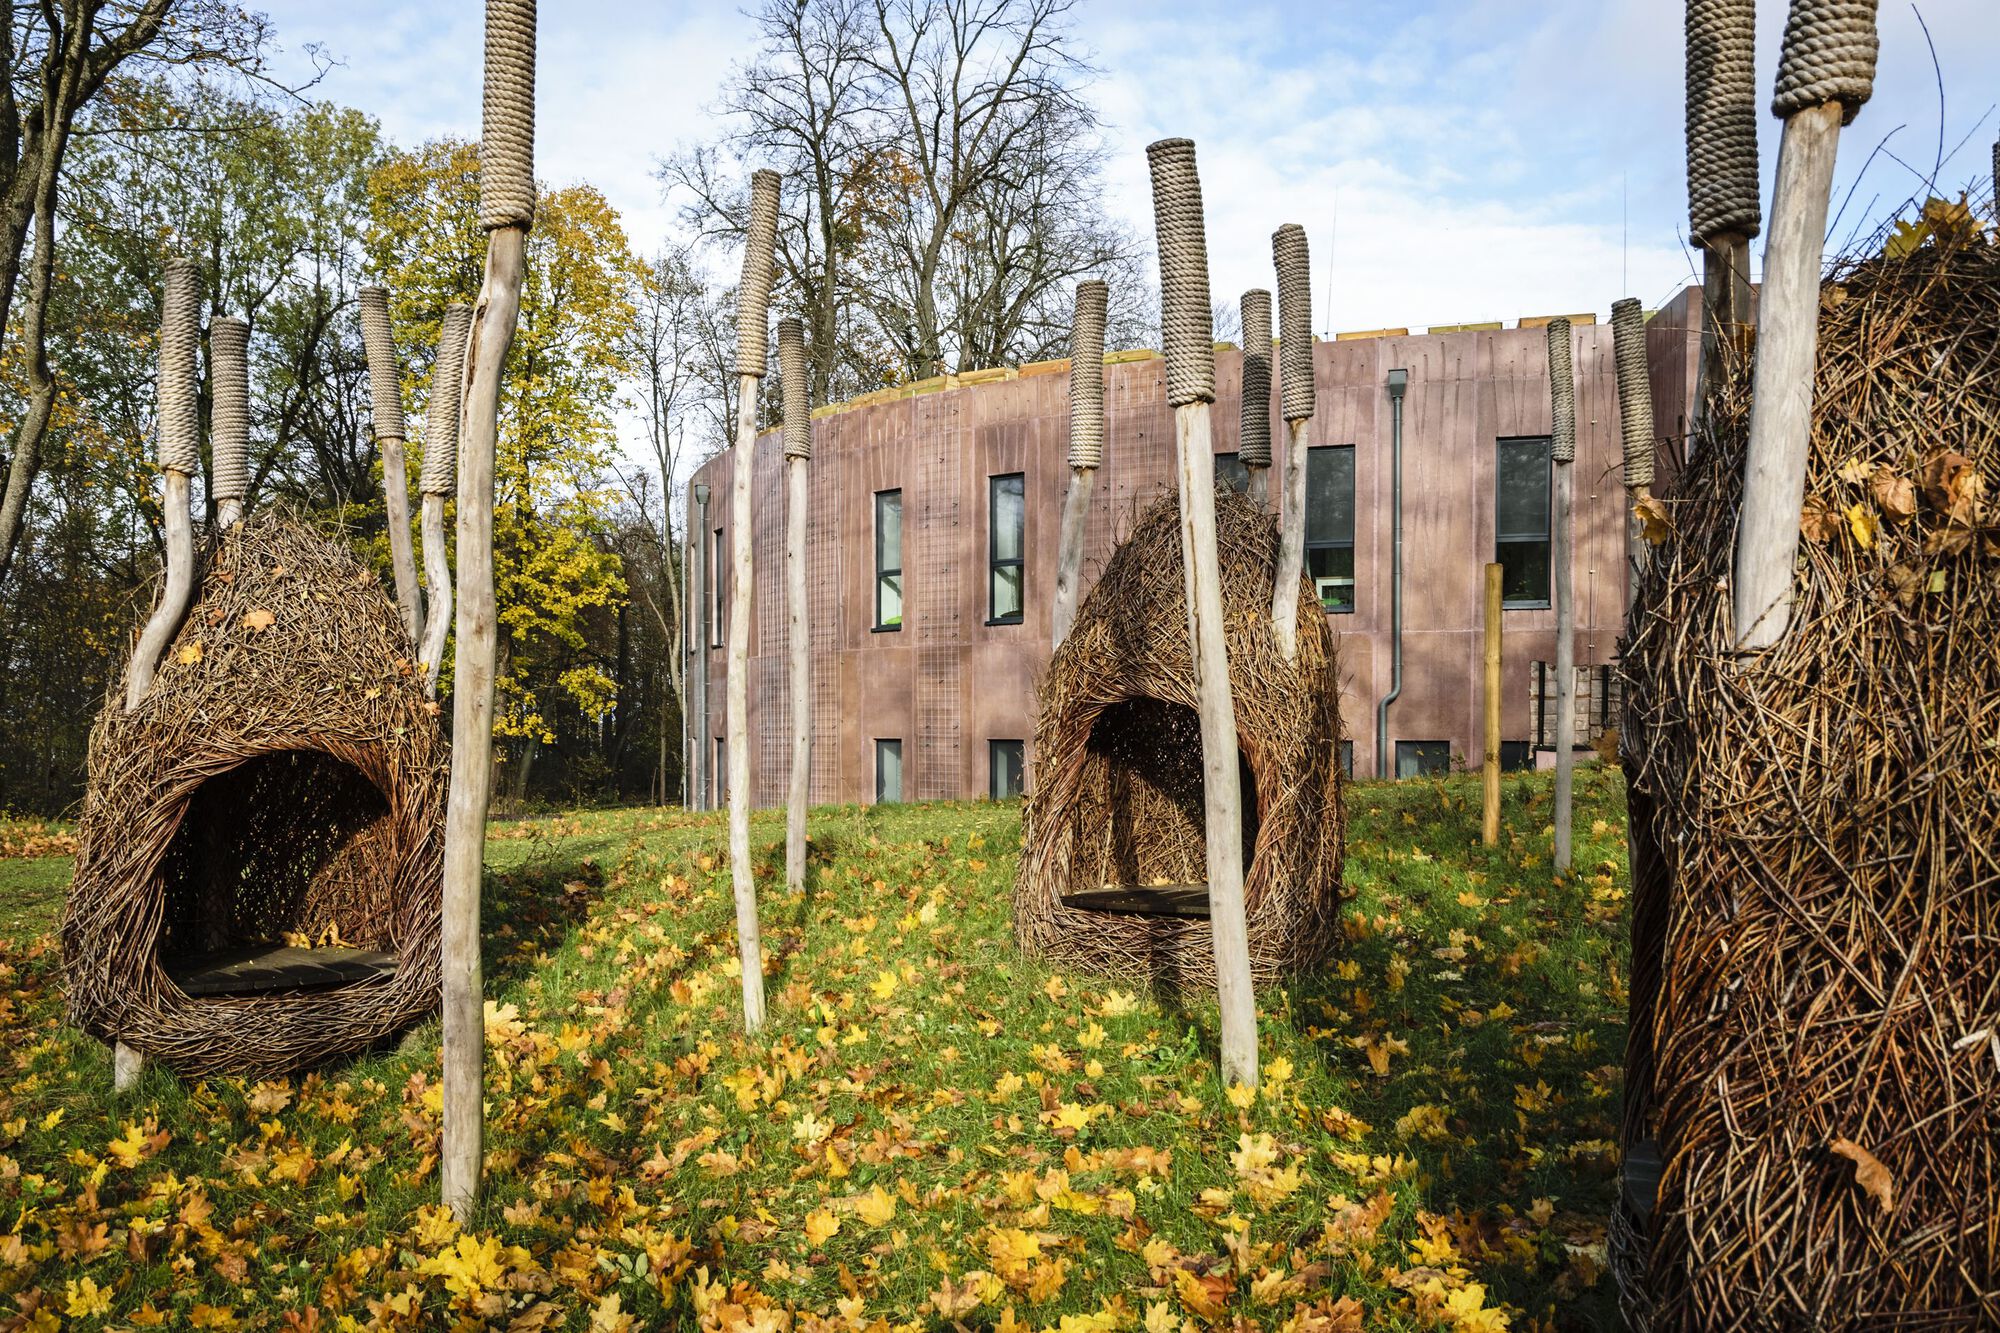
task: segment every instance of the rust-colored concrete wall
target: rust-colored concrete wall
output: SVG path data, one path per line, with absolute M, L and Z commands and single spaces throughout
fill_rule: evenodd
M 1036 679 L 1050 657 L 1049 615 L 1059 514 L 1067 479 L 1067 364 L 1048 363 L 884 393 L 815 416 L 809 540 L 815 723 L 814 802 L 872 801 L 876 738 L 903 741 L 905 800 L 984 796 L 990 739 L 1026 740 L 1031 783 Z M 1315 349 L 1317 407 L 1309 442 L 1356 445 L 1356 611 L 1329 617 L 1339 637 L 1343 719 L 1361 777 L 1375 773 L 1375 703 L 1391 682 L 1391 410 L 1384 377 L 1397 367 L 1409 371 L 1404 428 L 1404 686 L 1389 714 L 1390 764 L 1395 740 L 1449 740 L 1455 762 L 1479 760 L 1482 568 L 1494 556 L 1496 440 L 1548 434 L 1551 420 L 1545 330 L 1514 328 L 1320 342 Z M 1581 324 L 1574 329 L 1578 400 L 1575 578 L 1579 667 L 1612 661 L 1626 601 L 1625 517 L 1611 328 Z M 1096 484 L 1086 538 L 1085 589 L 1139 509 L 1172 487 L 1173 434 L 1160 357 L 1121 353 L 1106 368 L 1107 455 Z M 774 431 L 758 440 L 753 477 L 755 593 L 751 691 L 753 798 L 760 806 L 781 802 L 788 762 L 781 444 Z M 1012 471 L 1026 476 L 1025 615 L 1021 625 L 988 625 L 987 478 Z M 1660 432 L 1676 431 L 1695 361 L 1699 309 L 1683 294 L 1648 333 Z M 1553 610 L 1507 611 L 1503 735 L 1525 741 L 1531 733 L 1532 662 L 1554 660 Z M 900 487 L 904 506 L 904 624 L 898 632 L 873 629 L 873 494 Z M 1219 351 L 1214 446 L 1219 453 L 1237 449 L 1241 354 Z M 708 648 L 708 710 L 690 709 L 712 756 L 722 731 L 727 663 L 721 648 Z M 726 515 L 732 460 L 725 454 L 702 466 L 693 481 L 711 486 L 710 530 Z

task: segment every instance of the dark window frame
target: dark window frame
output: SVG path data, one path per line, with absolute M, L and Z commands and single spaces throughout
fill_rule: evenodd
M 874 739 L 875 778 L 874 787 L 876 804 L 904 804 L 904 774 L 902 738 L 878 738 Z M 896 760 L 896 792 L 893 798 L 886 796 L 884 790 L 883 758 L 886 747 L 892 747 Z
M 1024 794 L 1026 777 L 1025 742 L 1020 739 L 990 738 L 988 742 L 989 778 L 989 799 L 996 800 L 1016 799 Z M 1015 790 L 1003 793 L 1000 789 L 999 777 L 1001 756 L 1009 751 L 1005 747 L 1012 747 Z
M 904 554 L 903 491 L 898 487 L 875 492 L 873 497 L 874 539 L 874 567 L 873 632 L 899 632 L 906 618 L 907 604 L 907 590 L 903 581 L 905 564 Z M 883 564 L 882 520 L 884 502 L 893 498 L 896 514 L 896 564 L 892 569 Z M 883 595 L 885 580 L 890 578 L 896 579 L 897 615 L 893 622 L 885 621 L 883 615 Z
M 988 518 L 988 561 L 989 605 L 988 626 L 1023 624 L 1026 601 L 1025 558 L 1026 546 L 1026 493 L 1024 472 L 989 475 Z M 1019 529 L 1017 545 L 1020 555 L 1004 559 L 999 553 L 997 517 L 1002 484 L 1013 482 L 1021 506 L 1018 511 Z M 1017 606 L 1011 614 L 1000 614 L 999 607 L 1001 572 L 1007 568 L 1019 571 L 1016 584 Z
M 1394 743 L 1393 772 L 1398 780 L 1409 777 L 1445 776 L 1451 772 L 1451 748 L 1449 740 L 1439 739 L 1399 740 Z M 1405 754 L 1418 763 L 1426 762 L 1426 751 L 1432 752 L 1439 746 L 1443 747 L 1443 764 L 1439 767 L 1428 769 L 1413 766 L 1411 772 L 1405 775 Z
M 711 597 L 713 612 L 710 630 L 710 647 L 719 648 L 726 645 L 726 613 L 727 569 L 725 564 L 727 553 L 725 540 L 726 526 L 718 526 L 713 531 L 713 542 L 710 566 Z
M 1314 456 L 1324 454 L 1330 458 L 1340 451 L 1346 451 L 1348 461 L 1347 534 L 1344 540 L 1339 538 L 1315 540 L 1308 537 L 1305 543 L 1305 563 L 1309 576 L 1313 577 L 1317 588 L 1317 576 L 1312 574 L 1314 551 L 1346 551 L 1348 555 L 1348 592 L 1346 605 L 1329 605 L 1322 594 L 1320 601 L 1322 610 L 1330 614 L 1354 614 L 1358 603 L 1358 579 L 1355 569 L 1355 551 L 1354 528 L 1358 481 L 1357 473 L 1358 457 L 1354 445 L 1350 444 L 1313 446 L 1307 452 L 1308 497 Z M 1309 512 L 1305 526 L 1308 535 L 1312 527 Z
M 1249 468 L 1241 460 L 1240 451 L 1219 452 L 1214 455 L 1214 478 L 1219 488 L 1225 486 L 1247 496 L 1249 484 Z M 1240 476 L 1241 485 L 1237 484 Z
M 1503 610 L 1540 610 L 1552 607 L 1553 461 L 1550 452 L 1550 439 L 1546 436 L 1505 436 L 1496 438 L 1494 500 L 1495 527 L 1494 560 L 1506 567 L 1510 578 L 1514 570 L 1508 558 L 1513 551 L 1540 550 L 1544 567 L 1549 569 L 1549 579 L 1540 597 L 1503 596 Z M 1501 510 L 1502 474 L 1510 447 L 1539 444 L 1545 471 L 1545 501 L 1543 525 L 1538 535 L 1531 534 L 1525 529 L 1507 530 Z

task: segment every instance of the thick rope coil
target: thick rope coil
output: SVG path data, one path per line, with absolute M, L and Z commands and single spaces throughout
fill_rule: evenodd
M 778 321 L 777 335 L 784 413 L 783 453 L 786 458 L 810 459 L 812 434 L 806 349 L 801 320 L 788 317 Z
M 192 477 L 198 472 L 200 432 L 198 400 L 197 359 L 200 336 L 200 267 L 190 259 L 171 258 L 165 267 L 156 398 L 158 440 L 157 457 L 160 468 Z
M 426 409 L 420 488 L 424 495 L 450 495 L 456 490 L 456 459 L 462 397 L 462 378 L 472 316 L 471 306 L 461 303 L 448 304 L 443 314 Z
M 1271 462 L 1270 396 L 1272 377 L 1272 296 L 1267 290 L 1254 289 L 1244 293 L 1239 304 L 1244 347 L 1242 365 L 1240 461 L 1246 466 L 1269 467 Z
M 379 286 L 363 286 L 358 292 L 360 318 L 370 379 L 375 438 L 406 439 L 406 432 L 400 378 L 389 315 L 387 290 Z
M 1076 289 L 1070 345 L 1069 412 L 1069 466 L 1074 469 L 1099 467 L 1102 463 L 1104 433 L 1103 370 L 1108 284 L 1100 279 L 1084 279 Z
M 216 316 L 210 325 L 210 360 L 212 384 L 211 434 L 213 499 L 243 501 L 248 491 L 249 383 L 248 361 L 249 323 L 237 317 Z
M 1792 0 L 1780 56 L 1772 112 L 1784 119 L 1802 110 L 1836 100 L 1842 105 L 1843 124 L 1850 123 L 1871 95 L 1879 44 L 1876 22 L 1878 0 Z
M 773 282 L 773 260 L 779 208 L 780 173 L 770 169 L 760 169 L 753 174 L 741 280 L 737 292 L 738 345 L 735 374 L 763 377 L 767 370 L 768 342 L 768 304 Z
M 1193 140 L 1174 137 L 1154 142 L 1147 150 L 1151 173 L 1162 296 L 1162 331 L 1167 363 L 1168 400 L 1173 407 L 1214 400 L 1213 314 L 1210 300 L 1202 200 Z
M 1761 228 L 1757 136 L 1757 97 L 1755 83 L 1755 0 L 1687 0 L 1685 15 L 1686 67 L 1685 122 L 1690 235 L 1700 245 L 1726 232 L 1753 237 Z
M 1550 321 L 1547 327 L 1548 356 L 1552 399 L 1551 459 L 1558 463 L 1573 463 L 1576 443 L 1575 398 L 1571 322 L 1566 318 L 1558 317 Z
M 1305 230 L 1297 224 L 1284 224 L 1272 235 L 1273 253 L 1278 282 L 1280 380 L 1282 413 L 1287 422 L 1306 420 L 1313 416 L 1315 404 L 1309 248 Z
M 481 187 L 480 224 L 487 231 L 510 226 L 532 227 L 536 202 L 534 172 L 536 41 L 537 0 L 487 0 L 486 11 L 480 164 Z
M 1628 489 L 1651 485 L 1654 478 L 1654 422 L 1646 346 L 1643 309 L 1638 298 L 1626 298 L 1613 303 L 1612 314 L 1616 371 L 1623 450 L 1623 481 Z

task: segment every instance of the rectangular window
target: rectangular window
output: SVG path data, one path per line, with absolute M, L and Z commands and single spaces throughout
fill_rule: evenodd
M 1016 798 L 1022 795 L 1024 783 L 1024 741 L 1016 740 L 989 740 L 990 797 L 996 801 Z
M 1349 614 L 1355 610 L 1354 547 L 1355 509 L 1355 450 L 1353 446 L 1314 447 L 1308 451 L 1305 534 L 1306 568 L 1325 610 Z
M 1218 491 L 1225 487 L 1233 489 L 1239 493 L 1247 493 L 1249 481 L 1248 467 L 1242 462 L 1238 453 L 1222 453 L 1215 455 L 1214 476 Z
M 1354 775 L 1354 746 L 1352 740 L 1343 740 L 1338 743 L 1338 759 L 1343 776 L 1351 780 Z
M 875 628 L 879 630 L 901 629 L 903 615 L 902 493 L 899 489 L 879 492 L 875 496 L 875 561 L 876 565 Z
M 1507 772 L 1529 771 L 1534 765 L 1532 743 L 1527 741 L 1502 741 L 1500 745 L 1499 760 L 1502 771 Z
M 718 647 L 724 644 L 726 635 L 725 600 L 729 571 L 724 529 L 718 527 L 713 534 L 712 556 L 708 573 L 712 587 L 713 615 L 711 626 L 711 644 Z
M 1420 776 L 1440 776 L 1448 773 L 1450 765 L 1450 742 L 1443 740 L 1397 741 L 1395 749 L 1396 775 L 1399 779 Z
M 711 808 L 721 808 L 727 803 L 727 747 L 725 738 L 718 736 L 715 740 L 715 759 L 712 774 Z
M 1550 546 L 1551 482 L 1550 440 L 1546 437 L 1500 439 L 1497 444 L 1496 496 L 1496 561 L 1503 566 L 1503 605 L 1508 608 L 1544 608 L 1550 606 L 1551 566 Z
M 990 599 L 989 624 L 1018 624 L 1023 620 L 1025 519 L 1024 476 L 1017 473 L 994 476 L 989 479 L 989 573 Z
M 876 772 L 876 803 L 897 803 L 903 800 L 902 740 L 898 739 L 876 739 L 875 744 Z

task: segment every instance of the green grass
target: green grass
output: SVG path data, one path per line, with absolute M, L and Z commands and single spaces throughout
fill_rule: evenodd
M 115 1098 L 105 1050 L 63 1026 L 52 923 L 67 863 L 0 860 L 0 1030 L 8 1060 L 0 1105 L 0 1302 L 78 1329 L 146 1325 L 237 1327 L 620 1327 L 1209 1329 L 1614 1327 L 1601 1220 L 1612 1198 L 1626 975 L 1622 790 L 1615 772 L 1579 773 L 1576 875 L 1550 875 L 1546 776 L 1509 779 L 1501 847 L 1479 847 L 1476 777 L 1352 788 L 1345 951 L 1324 973 L 1259 997 L 1263 1094 L 1233 1099 L 1217 1082 L 1214 1010 L 1050 972 L 1014 950 L 1008 901 L 1019 845 L 1019 806 L 989 803 L 816 810 L 809 892 L 773 890 L 782 828 L 774 815 L 753 820 L 772 1011 L 765 1034 L 743 1038 L 723 828 L 717 817 L 653 811 L 590 812 L 495 825 L 488 858 L 488 1174 L 481 1216 L 463 1236 L 436 1210 L 436 1025 L 389 1049 L 284 1083 L 183 1082 L 159 1067 Z

